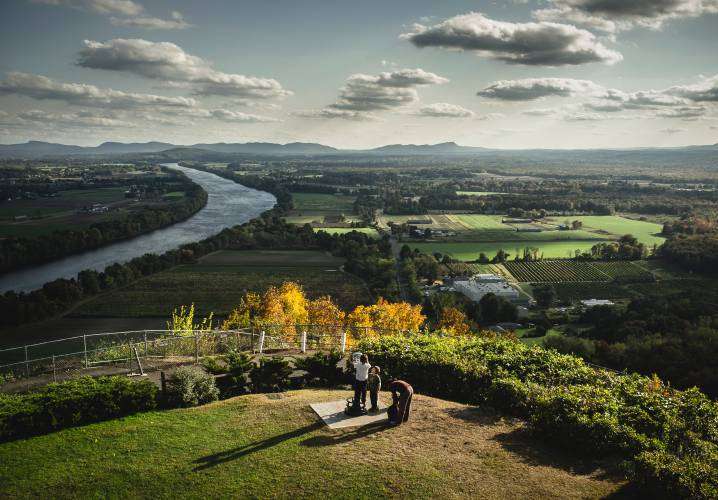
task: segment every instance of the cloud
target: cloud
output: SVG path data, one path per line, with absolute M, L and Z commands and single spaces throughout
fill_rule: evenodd
M 581 80 L 565 78 L 530 78 L 518 80 L 506 80 L 498 81 L 479 91 L 476 95 L 487 98 L 509 101 L 530 101 L 552 96 L 563 97 L 568 97 L 581 94 L 588 94 L 600 92 L 602 87 L 588 80 Z
M 40 100 L 55 100 L 77 105 L 93 107 L 114 108 L 193 108 L 197 104 L 194 99 L 183 97 L 169 97 L 149 94 L 131 93 L 105 88 L 100 88 L 93 85 L 73 83 L 60 83 L 44 76 L 17 72 L 12 72 L 7 75 L 6 79 L 0 82 L 0 93 L 20 95 Z
M 130 27 L 134 28 L 167 30 L 178 29 L 185 29 L 191 26 L 179 11 L 172 11 L 169 20 L 146 15 L 144 7 L 139 3 L 129 0 L 30 0 L 35 3 L 58 6 L 63 6 L 96 13 L 103 15 L 111 15 L 110 21 L 113 25 Z
M 418 68 L 416 69 L 404 69 L 387 72 L 383 72 L 378 75 L 356 74 L 350 76 L 344 86 L 340 89 L 337 101 L 321 110 L 312 110 L 295 113 L 295 115 L 312 118 L 338 118 L 364 121 L 377 119 L 371 112 L 391 110 L 415 103 L 419 100 L 417 88 L 422 86 L 447 83 L 449 80 L 436 74 Z
M 682 106 L 658 112 L 657 115 L 661 117 L 674 118 L 681 118 L 686 119 L 697 118 L 703 116 L 707 113 L 707 108 L 704 106 Z
M 90 11 L 101 14 L 109 14 L 129 16 L 135 16 L 141 14 L 144 9 L 142 5 L 130 0 L 30 0 L 34 3 L 75 8 L 76 9 Z
M 118 26 L 122 26 L 136 28 L 165 30 L 184 29 L 191 27 L 180 12 L 172 11 L 170 19 L 163 19 L 154 17 L 144 16 L 125 18 L 112 17 L 110 20 L 113 25 Z
M 114 39 L 106 42 L 85 40 L 83 49 L 79 52 L 76 65 L 87 68 L 126 72 L 149 78 L 180 84 L 184 83 L 193 84 L 196 95 L 214 95 L 251 98 L 274 98 L 292 95 L 290 91 L 284 90 L 278 80 L 226 73 L 212 69 L 210 63 L 201 58 L 187 53 L 179 46 L 170 42 L 152 42 L 141 39 Z
M 575 113 L 567 113 L 562 116 L 565 121 L 579 122 L 594 121 L 600 121 L 608 119 L 606 116 L 596 113 L 587 113 L 577 112 Z
M 668 94 L 685 98 L 695 102 L 718 102 L 718 74 L 697 84 L 684 86 L 675 86 L 671 87 L 665 91 Z
M 533 109 L 522 111 L 522 114 L 530 116 L 553 116 L 557 114 L 556 110 L 552 108 L 536 108 L 538 109 Z
M 337 118 L 355 121 L 378 121 L 378 117 L 370 113 L 346 110 L 331 108 L 327 107 L 319 110 L 308 110 L 293 112 L 292 115 L 305 118 L 318 119 L 333 119 Z
M 661 129 L 660 132 L 672 135 L 685 132 L 688 130 L 684 128 L 664 128 L 666 129 Z
M 553 7 L 534 11 L 533 16 L 540 21 L 555 21 L 570 22 L 591 28 L 612 33 L 631 29 L 638 26 L 654 29 L 660 29 L 666 21 L 675 19 L 700 17 L 705 14 L 713 14 L 718 12 L 718 2 L 714 0 L 550 0 Z
M 423 106 L 418 110 L 417 114 L 421 116 L 443 118 L 469 118 L 475 116 L 475 113 L 472 111 L 457 105 L 446 103 L 435 103 Z
M 577 65 L 596 62 L 612 64 L 622 61 L 622 55 L 600 43 L 591 32 L 570 25 L 545 22 L 515 23 L 492 20 L 479 13 L 474 12 L 451 18 L 432 26 L 414 25 L 412 32 L 402 34 L 400 38 L 407 40 L 419 48 L 430 47 L 439 47 L 452 50 L 470 51 L 482 56 L 514 64 L 550 66 Z
M 72 113 L 57 113 L 38 110 L 30 110 L 19 113 L 17 116 L 20 120 L 25 121 L 33 122 L 45 125 L 49 125 L 78 128 L 109 128 L 128 127 L 133 126 L 131 123 L 104 115 L 85 111 Z
M 279 122 L 280 120 L 274 118 L 252 114 L 232 111 L 221 109 L 217 109 L 210 112 L 211 117 L 224 121 L 230 122 L 253 123 L 260 123 Z

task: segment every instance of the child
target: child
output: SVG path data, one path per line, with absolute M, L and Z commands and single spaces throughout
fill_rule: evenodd
M 366 403 L 366 395 L 368 374 L 371 367 L 368 361 L 368 356 L 365 354 L 361 354 L 359 361 L 354 363 L 354 367 L 356 372 L 355 379 L 355 384 L 354 388 L 355 392 L 354 399 L 356 407 L 361 403 L 361 407 L 364 408 Z
M 381 386 L 380 367 L 376 366 L 372 366 L 369 372 L 368 379 L 367 383 L 370 394 L 371 407 L 369 411 L 376 412 L 379 410 L 378 405 L 378 396 Z

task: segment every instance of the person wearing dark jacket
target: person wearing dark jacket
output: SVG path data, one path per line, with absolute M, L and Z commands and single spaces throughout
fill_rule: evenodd
M 408 421 L 409 417 L 413 392 L 412 386 L 403 380 L 394 380 L 389 385 L 389 389 L 392 393 L 393 405 L 396 409 L 396 416 L 392 419 L 392 412 L 390 412 L 390 423 L 397 425 Z

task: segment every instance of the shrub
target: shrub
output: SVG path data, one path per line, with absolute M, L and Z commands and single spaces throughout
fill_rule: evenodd
M 202 364 L 203 368 L 210 374 L 217 375 L 224 374 L 228 372 L 228 366 L 222 363 L 216 358 L 212 357 L 203 359 Z
M 170 376 L 167 381 L 166 394 L 167 405 L 183 407 L 195 406 L 208 403 L 217 400 L 219 396 L 219 391 L 215 384 L 214 377 L 198 367 L 178 367 Z
M 281 392 L 290 387 L 290 381 L 289 377 L 293 370 L 289 362 L 280 357 L 279 356 L 260 359 L 259 364 L 252 369 L 250 375 L 255 392 Z
M 231 351 L 225 355 L 225 359 L 228 369 L 228 375 L 223 378 L 223 390 L 229 395 L 244 394 L 248 385 L 247 381 L 247 377 L 254 365 L 251 356 L 247 353 L 235 351 Z
M 637 484 L 656 498 L 715 498 L 718 491 L 718 405 L 696 389 L 681 392 L 670 389 L 656 377 L 650 378 L 638 375 L 621 375 L 587 366 L 580 358 L 537 347 L 531 347 L 506 339 L 464 338 L 443 338 L 427 335 L 410 337 L 385 337 L 361 340 L 359 348 L 391 376 L 407 379 L 419 392 L 464 402 L 487 402 L 498 409 L 525 418 L 538 435 L 557 445 L 598 455 L 621 457 L 632 466 Z
M 0 440 L 6 440 L 46 433 L 68 427 L 105 420 L 155 408 L 158 389 L 153 383 L 147 380 L 133 380 L 126 377 L 103 377 L 97 378 L 84 377 L 71 381 L 50 384 L 42 389 L 24 394 L 0 394 Z
M 342 382 L 344 374 L 342 368 L 337 366 L 342 357 L 341 353 L 337 351 L 333 351 L 329 353 L 316 352 L 313 356 L 297 359 L 295 363 L 297 369 L 307 371 L 306 379 L 308 383 L 316 382 L 321 385 L 328 386 L 336 386 Z

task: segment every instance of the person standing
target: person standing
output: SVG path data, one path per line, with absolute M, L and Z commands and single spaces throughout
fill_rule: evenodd
M 393 425 L 401 425 L 401 423 L 408 421 L 411 406 L 411 402 L 413 395 L 413 389 L 411 385 L 402 380 L 394 380 L 389 385 L 389 389 L 392 394 L 393 403 L 397 410 L 395 419 L 390 421 Z
M 368 361 L 368 356 L 365 354 L 361 354 L 359 361 L 354 363 L 355 374 L 354 397 L 355 405 L 360 405 L 365 408 L 366 402 L 367 380 L 371 366 Z
M 376 366 L 372 366 L 369 372 L 368 381 L 367 383 L 370 395 L 371 407 L 369 411 L 373 412 L 377 412 L 379 410 L 378 403 L 378 396 L 381 386 L 380 367 Z

